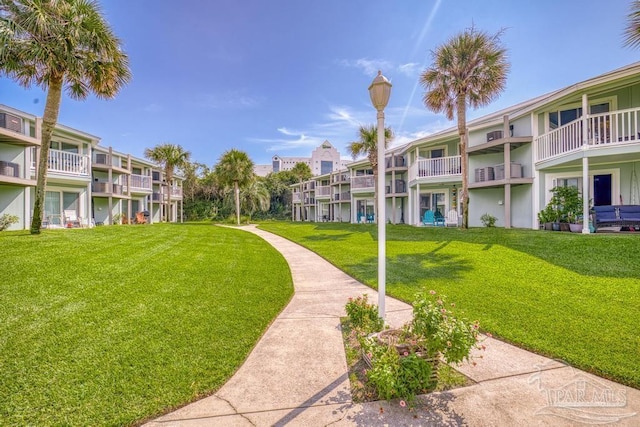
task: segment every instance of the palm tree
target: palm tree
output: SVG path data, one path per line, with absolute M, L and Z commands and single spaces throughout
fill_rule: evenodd
M 249 214 L 249 219 L 251 222 L 252 215 L 259 210 L 263 212 L 269 211 L 271 195 L 266 187 L 265 182 L 254 177 L 242 190 L 240 196 L 242 200 L 242 205 Z
M 169 210 L 171 193 L 170 189 L 173 183 L 173 178 L 176 168 L 180 169 L 184 169 L 188 164 L 190 156 L 190 152 L 184 150 L 180 145 L 176 145 L 169 143 L 165 143 L 157 145 L 153 148 L 149 148 L 145 149 L 144 154 L 145 157 L 159 164 L 163 167 L 168 190 L 167 193 L 165 215 L 166 222 L 170 221 Z M 164 199 L 162 203 L 166 203 Z
M 377 198 L 385 195 L 379 195 L 378 182 L 377 178 L 378 172 L 377 139 L 377 127 L 374 125 L 369 125 L 367 126 L 360 126 L 359 131 L 359 140 L 348 143 L 347 150 L 351 155 L 354 160 L 361 155 L 366 155 L 371 165 L 373 171 L 374 185 L 374 205 L 376 209 L 378 205 Z M 394 135 L 390 128 L 385 128 L 385 150 L 393 139 Z M 375 216 L 379 219 L 378 215 Z
M 254 177 L 253 168 L 254 164 L 245 152 L 236 149 L 232 149 L 224 152 L 215 168 L 218 177 L 221 183 L 227 187 L 233 186 L 235 201 L 237 225 L 240 225 L 240 188 L 243 188 L 251 182 Z
M 313 175 L 311 170 L 308 164 L 301 162 L 297 162 L 291 170 L 292 175 L 298 180 L 298 187 L 300 192 L 302 192 L 302 185 L 303 181 L 309 180 Z M 299 211 L 300 219 L 303 220 L 303 216 L 306 217 L 306 209 L 300 204 Z M 293 204 L 292 209 L 293 211 Z
M 71 99 L 84 100 L 91 92 L 99 98 L 112 99 L 131 78 L 127 55 L 121 50 L 121 43 L 103 17 L 96 2 L 89 0 L 0 0 L 0 75 L 4 74 L 26 88 L 36 84 L 46 90 L 47 94 L 42 123 L 40 155 L 38 160 L 37 179 L 31 228 L 31 234 L 40 234 L 45 192 L 50 141 L 59 113 L 63 86 Z
M 468 160 L 466 154 L 468 139 L 466 124 L 466 105 L 476 108 L 487 105 L 505 88 L 509 64 L 506 57 L 506 51 L 501 45 L 500 38 L 502 30 L 493 36 L 472 27 L 455 36 L 432 52 L 433 65 L 421 74 L 420 81 L 426 91 L 423 98 L 426 107 L 436 112 L 444 112 L 449 120 L 453 120 L 455 112 L 460 140 L 459 148 L 461 159 L 462 187 L 461 191 L 463 216 L 462 228 L 468 228 Z
M 640 45 L 640 0 L 635 0 L 631 2 L 630 12 L 628 15 L 628 22 L 627 26 L 625 30 L 625 41 L 624 45 L 627 46 L 636 47 Z

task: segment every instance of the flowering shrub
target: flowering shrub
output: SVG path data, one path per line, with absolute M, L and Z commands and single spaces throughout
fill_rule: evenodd
M 353 327 L 361 330 L 366 333 L 376 332 L 382 330 L 384 322 L 378 315 L 378 309 L 376 305 L 368 302 L 368 296 L 365 294 L 356 298 L 350 298 L 345 306 L 345 310 Z
M 432 290 L 429 295 L 422 294 L 417 297 L 413 304 L 413 321 L 411 325 L 411 329 L 421 342 L 424 342 L 427 351 L 430 356 L 436 356 L 440 354 L 447 363 L 458 363 L 469 359 L 470 353 L 477 345 L 479 330 L 478 322 L 471 323 L 464 319 L 456 318 L 447 305 L 444 296 L 439 297 Z M 449 306 L 454 307 L 454 303 Z
M 15 223 L 19 222 L 19 218 L 17 216 L 8 214 L 3 214 L 0 218 L 0 231 L 2 231 L 9 227 L 11 225 Z
M 450 309 L 454 304 L 447 305 L 444 297 L 439 297 L 432 291 L 428 294 L 419 294 L 413 304 L 413 321 L 402 328 L 393 330 L 388 329 L 378 334 L 361 336 L 360 344 L 364 357 L 371 367 L 366 373 L 369 382 L 374 386 L 379 397 L 388 400 L 399 397 L 404 404 L 414 402 L 416 394 L 432 391 L 437 384 L 437 376 L 438 362 L 440 358 L 449 363 L 457 363 L 469 359 L 471 350 L 476 348 L 479 331 L 478 322 L 471 323 L 464 319 L 457 318 Z M 358 321 L 365 325 L 374 318 L 378 320 L 374 305 L 368 304 L 365 296 L 348 302 L 347 311 L 354 324 Z

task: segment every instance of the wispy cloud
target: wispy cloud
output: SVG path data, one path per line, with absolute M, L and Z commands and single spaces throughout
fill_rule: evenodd
M 420 64 L 413 62 L 409 62 L 411 63 L 402 64 L 397 67 L 397 71 L 409 77 L 413 77 L 417 76 L 421 69 L 422 68 Z
M 163 110 L 163 107 L 160 105 L 156 103 L 152 103 L 147 105 L 142 108 L 143 111 L 149 113 L 157 113 Z
M 259 106 L 264 102 L 264 98 L 250 96 L 246 94 L 246 90 L 232 90 L 224 93 L 216 94 L 206 93 L 198 95 L 195 102 L 197 107 L 211 109 L 219 109 L 223 108 L 228 109 L 251 109 Z
M 338 61 L 339 64 L 345 67 L 352 68 L 358 68 L 362 70 L 364 74 L 372 76 L 376 75 L 378 70 L 387 70 L 395 68 L 388 60 L 376 59 L 360 58 L 355 60 L 343 59 Z

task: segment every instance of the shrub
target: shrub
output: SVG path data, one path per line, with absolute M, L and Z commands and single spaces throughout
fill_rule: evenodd
M 489 213 L 484 213 L 480 218 L 482 222 L 485 227 L 494 227 L 497 220 L 497 218 Z
M 6 229 L 11 225 L 19 222 L 19 218 L 17 216 L 8 214 L 3 214 L 0 218 L 0 231 L 4 231 Z
M 383 329 L 384 321 L 378 316 L 378 309 L 376 305 L 368 302 L 368 295 L 365 294 L 356 298 L 349 298 L 345 308 L 348 317 L 353 327 L 360 329 L 365 333 L 377 332 Z

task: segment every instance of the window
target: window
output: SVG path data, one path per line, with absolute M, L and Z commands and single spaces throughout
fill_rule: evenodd
M 549 130 L 555 129 L 576 120 L 582 116 L 582 107 L 577 107 L 568 109 L 550 112 L 549 113 Z M 610 103 L 608 102 L 595 104 L 590 106 L 590 114 L 596 114 L 608 112 L 610 108 Z
M 445 192 L 435 192 L 433 193 L 424 193 L 420 195 L 420 217 L 422 218 L 427 210 L 432 210 L 435 214 L 435 212 L 439 212 L 443 216 L 445 215 L 446 211 L 445 196 Z
M 325 174 L 330 173 L 333 171 L 333 165 L 331 161 L 323 161 L 325 160 L 321 161 L 321 174 Z

